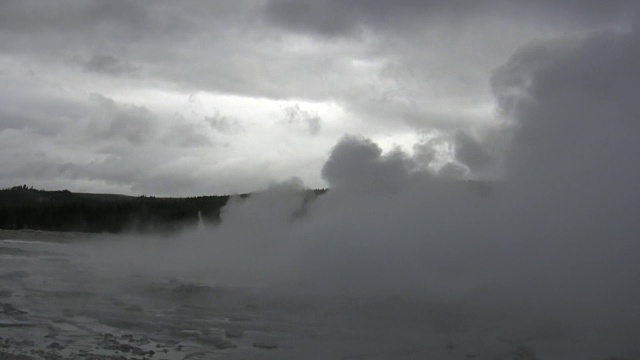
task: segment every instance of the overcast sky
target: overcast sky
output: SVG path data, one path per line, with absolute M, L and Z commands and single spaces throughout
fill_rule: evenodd
M 518 66 L 518 54 L 537 45 L 561 41 L 562 48 L 598 33 L 623 33 L 632 27 L 636 1 L 535 1 L 337 0 L 155 1 L 109 0 L 64 1 L 0 0 L 0 188 L 26 183 L 38 188 L 93 192 L 178 196 L 248 192 L 297 176 L 309 187 L 328 186 L 320 172 L 332 149 L 345 134 L 364 135 L 387 152 L 397 147 L 443 161 L 454 155 L 460 163 L 454 172 L 468 175 L 474 172 L 488 176 L 488 150 L 502 141 L 491 136 L 506 120 L 498 108 L 490 80 L 506 72 L 503 65 Z M 502 79 L 499 84 L 508 84 L 515 79 Z

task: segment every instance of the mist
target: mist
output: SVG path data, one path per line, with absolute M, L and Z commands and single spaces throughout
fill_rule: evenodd
M 639 202 L 640 171 L 636 157 L 640 152 L 637 95 L 640 91 L 640 43 L 637 31 L 622 33 L 597 33 L 581 39 L 525 47 L 493 73 L 492 87 L 498 106 L 497 116 L 502 120 L 489 137 L 474 137 L 462 130 L 454 137 L 458 151 L 453 164 L 463 170 L 456 176 L 422 166 L 419 153 L 410 154 L 397 150 L 385 153 L 373 141 L 357 135 L 345 136 L 335 145 L 321 172 L 330 190 L 320 196 L 310 196 L 301 180 L 295 178 L 245 198 L 233 198 L 223 209 L 219 226 L 188 230 L 173 238 L 127 238 L 85 246 L 83 250 L 89 261 L 103 273 L 121 278 L 137 276 L 171 279 L 222 287 L 259 288 L 282 297 L 301 297 L 307 301 L 330 302 L 334 299 L 387 299 L 448 305 L 474 319 L 470 326 L 483 326 L 494 331 L 527 334 L 542 328 L 555 332 L 619 329 L 625 336 L 615 346 L 635 347 L 632 336 L 640 331 Z M 503 152 L 491 151 L 496 135 L 506 146 Z M 608 348 L 608 341 L 584 345 L 585 349 Z

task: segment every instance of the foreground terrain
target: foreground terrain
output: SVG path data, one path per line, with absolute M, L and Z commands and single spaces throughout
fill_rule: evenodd
M 38 232 L 19 232 L 3 231 L 0 235 L 0 359 L 210 359 L 214 358 L 269 359 L 501 359 L 523 360 L 544 359 L 638 359 L 637 354 L 626 352 L 607 354 L 589 351 L 589 345 L 607 336 L 607 343 L 615 343 L 615 337 L 621 337 L 621 343 L 626 343 L 628 333 L 611 328 L 601 333 L 582 330 L 575 332 L 555 328 L 523 330 L 516 327 L 511 331 L 484 323 L 467 308 L 455 304 L 447 305 L 399 299 L 356 299 L 339 298 L 314 299 L 258 288 L 237 288 L 173 278 L 116 275 L 105 272 L 84 257 L 82 243 L 110 241 L 108 237 Z

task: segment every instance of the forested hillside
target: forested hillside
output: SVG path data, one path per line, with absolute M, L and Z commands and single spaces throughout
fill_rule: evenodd
M 103 194 L 73 193 L 67 190 L 59 191 L 35 190 L 24 185 L 0 190 L 0 229 L 25 229 L 59 231 L 96 232 L 118 233 L 123 232 L 161 232 L 174 231 L 187 226 L 197 226 L 199 211 L 205 223 L 211 224 L 219 221 L 220 210 L 227 202 L 230 196 L 205 196 L 185 198 L 160 198 L 144 196 L 137 197 L 121 195 Z

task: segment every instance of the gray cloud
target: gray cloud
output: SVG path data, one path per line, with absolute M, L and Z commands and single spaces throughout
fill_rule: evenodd
M 357 137 L 347 136 L 340 141 L 333 150 L 331 155 L 322 169 L 322 175 L 331 188 L 344 188 L 354 191 L 363 190 L 369 192 L 377 189 L 384 192 L 391 191 L 404 185 L 408 170 L 411 166 L 410 160 L 400 153 L 396 152 L 382 156 L 382 150 L 374 143 L 369 140 Z
M 445 17 L 454 20 L 460 20 L 472 15 L 495 9 L 497 2 L 485 1 L 473 1 L 454 3 L 435 1 L 402 0 L 391 3 L 381 0 L 368 1 L 360 0 L 346 2 L 331 0 L 311 1 L 276 0 L 269 3 L 266 10 L 267 18 L 278 25 L 298 31 L 327 36 L 339 36 L 356 35 L 365 27 L 374 31 L 387 31 L 406 30 L 414 28 L 417 23 Z
M 514 173 L 525 178 L 543 180 L 540 176 L 550 176 L 545 181 L 577 180 L 571 175 L 577 174 L 594 180 L 614 176 L 622 181 L 627 181 L 627 175 L 637 176 L 632 166 L 635 143 L 632 139 L 638 128 L 636 120 L 639 114 L 631 94 L 637 93 L 640 74 L 634 64 L 640 59 L 637 31 L 621 35 L 608 33 L 595 35 L 563 47 L 533 48 L 518 54 L 494 75 L 494 88 L 505 111 L 518 119 L 518 129 L 513 140 L 518 146 L 509 156 Z
M 349 7 L 345 11 L 344 7 L 337 11 L 338 6 L 329 1 L 304 2 L 284 1 L 273 1 L 268 4 L 266 13 L 269 20 L 295 30 L 305 30 L 329 36 L 336 35 L 341 35 L 351 32 L 357 24 L 353 11 Z
M 304 110 L 300 108 L 299 104 L 294 105 L 284 109 L 285 115 L 285 122 L 290 125 L 295 126 L 301 125 L 306 128 L 310 135 L 317 135 L 320 131 L 322 126 L 321 119 L 318 115 Z
M 241 123 L 238 119 L 231 118 L 218 114 L 213 116 L 209 116 L 205 117 L 205 121 L 216 131 L 222 133 L 236 133 L 244 131 L 244 129 Z
M 210 133 L 208 132 L 209 128 L 206 124 L 198 122 L 190 122 L 179 117 L 178 121 L 171 126 L 168 132 L 163 138 L 164 143 L 174 144 L 180 147 L 205 147 L 213 145 L 212 137 Z
M 7 154 L 23 153 L 22 161 L 27 161 L 32 148 L 49 153 L 52 163 L 99 164 L 108 156 L 120 157 L 123 169 L 135 169 L 139 164 L 132 152 L 141 151 L 148 159 L 144 171 L 154 174 L 155 189 L 170 191 L 176 181 L 162 166 L 184 159 L 201 159 L 188 163 L 195 168 L 179 168 L 205 183 L 218 165 L 238 175 L 235 183 L 248 187 L 239 192 L 261 187 L 272 177 L 283 179 L 305 162 L 303 155 L 317 167 L 305 181 L 323 185 L 319 164 L 331 145 L 346 132 L 361 133 L 374 138 L 398 135 L 413 131 L 440 131 L 447 142 L 453 142 L 458 131 L 484 135 L 482 128 L 491 127 L 496 118 L 488 109 L 494 101 L 487 85 L 491 71 L 522 45 L 533 41 L 545 44 L 514 56 L 498 85 L 518 92 L 534 73 L 530 65 L 542 68 L 560 51 L 571 57 L 571 49 L 557 50 L 544 39 L 587 34 L 607 28 L 625 29 L 636 5 L 631 1 L 598 2 L 594 1 L 478 1 L 458 3 L 434 1 L 296 1 L 189 1 L 179 4 L 162 0 L 151 4 L 135 1 L 25 2 L 0 1 L 0 79 L 5 86 L 1 94 L 0 129 L 5 132 L 3 148 Z M 301 104 L 286 111 L 284 123 L 296 123 L 286 131 L 261 126 L 280 116 L 276 114 L 237 115 L 215 104 L 225 115 L 184 111 L 177 98 L 200 92 L 213 96 L 232 96 L 261 103 L 271 100 Z M 483 150 L 494 156 L 491 137 L 477 136 L 477 144 L 463 139 L 458 144 L 459 161 L 480 172 L 489 169 Z M 255 141 L 259 137 L 290 136 L 297 127 L 296 141 Z M 495 90 L 506 113 L 506 102 L 515 103 L 506 90 Z M 131 186 L 117 189 L 145 189 L 134 172 L 130 174 Z M 333 110 L 317 114 L 306 107 L 307 101 Z M 265 148 L 277 142 L 285 148 L 277 157 Z M 34 176 L 22 178 L 16 173 L 11 182 L 45 181 Z M 86 100 L 87 93 L 99 93 L 112 101 Z M 86 176 L 95 186 L 105 174 L 96 172 Z M 264 179 L 252 175 L 253 183 L 243 178 L 248 174 L 264 173 Z M 234 184 L 233 175 L 226 174 L 223 183 Z M 421 162 L 427 162 L 429 150 L 423 149 Z M 254 172 L 242 170 L 241 166 L 255 166 Z M 295 159 L 281 159 L 281 154 L 294 155 Z M 65 175 L 55 175 L 63 185 Z M 206 175 L 199 170 L 210 164 Z M 196 186 L 196 179 L 183 186 Z M 12 135 L 24 141 L 9 141 Z M 213 189 L 202 183 L 197 188 Z M 165 175 L 167 186 L 160 185 Z M 64 186 L 73 189 L 73 181 Z
M 139 70 L 137 67 L 124 63 L 114 56 L 110 55 L 92 55 L 87 61 L 82 63 L 82 66 L 85 71 L 113 75 L 135 75 Z
M 455 158 L 469 168 L 470 171 L 475 174 L 481 174 L 491 170 L 494 174 L 496 172 L 495 165 L 496 159 L 492 155 L 488 149 L 480 142 L 469 134 L 462 132 L 458 132 L 454 138 L 455 150 Z
M 132 145 L 138 145 L 147 141 L 154 136 L 155 130 L 157 123 L 153 114 L 147 109 L 143 107 L 128 105 L 121 105 L 108 98 L 98 94 L 93 94 L 92 99 L 96 106 L 95 111 L 89 116 L 85 131 L 86 137 L 94 140 L 111 142 L 114 141 L 125 141 Z
M 551 25 L 556 25 L 560 22 L 572 21 L 581 24 L 605 23 L 616 20 L 632 11 L 637 9 L 637 4 L 631 0 L 614 1 L 605 3 L 595 0 L 591 1 L 564 1 L 559 3 L 554 1 L 507 1 L 495 0 L 467 1 L 459 2 L 402 0 L 391 3 L 383 0 L 359 0 L 346 2 L 335 0 L 310 1 L 277 0 L 269 2 L 266 12 L 267 18 L 276 24 L 293 30 L 326 36 L 341 36 L 357 34 L 364 26 L 374 31 L 383 30 L 413 30 L 418 23 L 425 21 L 438 21 L 442 18 L 456 22 L 464 21 L 473 16 L 479 16 L 492 12 L 506 11 L 515 17 L 540 17 L 536 20 L 546 22 Z
M 448 86 L 458 92 L 473 85 L 473 92 L 485 85 L 483 76 L 451 76 L 447 66 L 456 72 L 466 67 L 472 70 L 483 64 L 482 71 L 488 71 L 521 42 L 504 38 L 505 29 L 514 27 L 505 18 L 513 11 L 519 20 L 531 24 L 557 12 L 553 6 L 540 6 L 540 16 L 529 20 L 532 5 L 506 5 L 499 2 L 471 2 L 460 5 L 435 1 L 404 1 L 391 5 L 383 1 L 359 1 L 346 3 L 333 1 L 307 2 L 269 2 L 263 7 L 256 2 L 209 2 L 192 1 L 181 7 L 162 2 L 151 5 L 123 0 L 107 5 L 97 0 L 79 4 L 64 2 L 36 6 L 26 2 L 4 4 L 3 22 L 7 29 L 4 43 L 9 53 L 55 61 L 79 54 L 89 54 L 86 69 L 118 74 L 142 67 L 148 82 L 159 79 L 180 85 L 192 91 L 202 89 L 257 96 L 325 99 L 332 97 L 349 104 L 357 102 L 354 95 L 372 90 L 369 83 L 360 84 L 349 62 L 364 59 L 383 60 L 389 63 L 379 75 L 405 97 L 414 98 L 430 83 L 438 82 L 437 87 Z M 292 19 L 304 18 L 295 29 L 304 32 L 306 27 L 316 27 L 323 31 L 347 31 L 351 26 L 371 28 L 369 39 L 346 39 L 341 42 L 328 43 L 312 38 L 308 39 L 317 47 L 309 52 L 300 52 L 290 49 L 290 25 L 283 28 L 273 27 L 270 21 L 274 16 L 286 25 Z M 599 7 L 597 14 L 612 14 L 604 17 L 613 23 L 624 3 Z M 575 28 L 573 20 L 544 26 L 562 30 Z M 484 40 L 492 51 L 477 52 L 472 45 Z M 513 37 L 530 38 L 535 29 L 514 33 Z M 434 51 L 425 51 L 417 44 L 427 44 L 441 55 L 434 59 Z M 344 26 L 331 23 L 335 17 L 344 18 Z M 252 28 L 238 28 L 243 21 L 252 21 Z M 497 49 L 502 53 L 497 59 L 491 56 Z M 332 73 L 337 77 L 334 81 L 326 81 Z M 578 16 L 580 11 L 565 11 Z M 288 76 L 294 68 L 297 76 Z M 496 42 L 501 42 L 506 49 L 501 49 Z M 582 9 L 577 4 L 569 9 Z M 397 31 L 408 26 L 410 31 Z M 463 59 L 472 58 L 467 64 Z M 205 48 L 196 44 L 208 44 Z
M 0 21 L 3 30 L 14 34 L 25 33 L 51 32 L 76 35 L 80 33 L 85 35 L 89 32 L 94 32 L 101 28 L 110 31 L 140 33 L 146 30 L 148 31 L 163 24 L 155 21 L 152 16 L 154 8 L 145 6 L 139 2 L 127 0 L 119 0 L 108 2 L 93 0 L 78 3 L 67 1 L 43 4 L 37 1 L 28 0 L 23 2 L 2 1 L 0 5 L 1 12 Z

